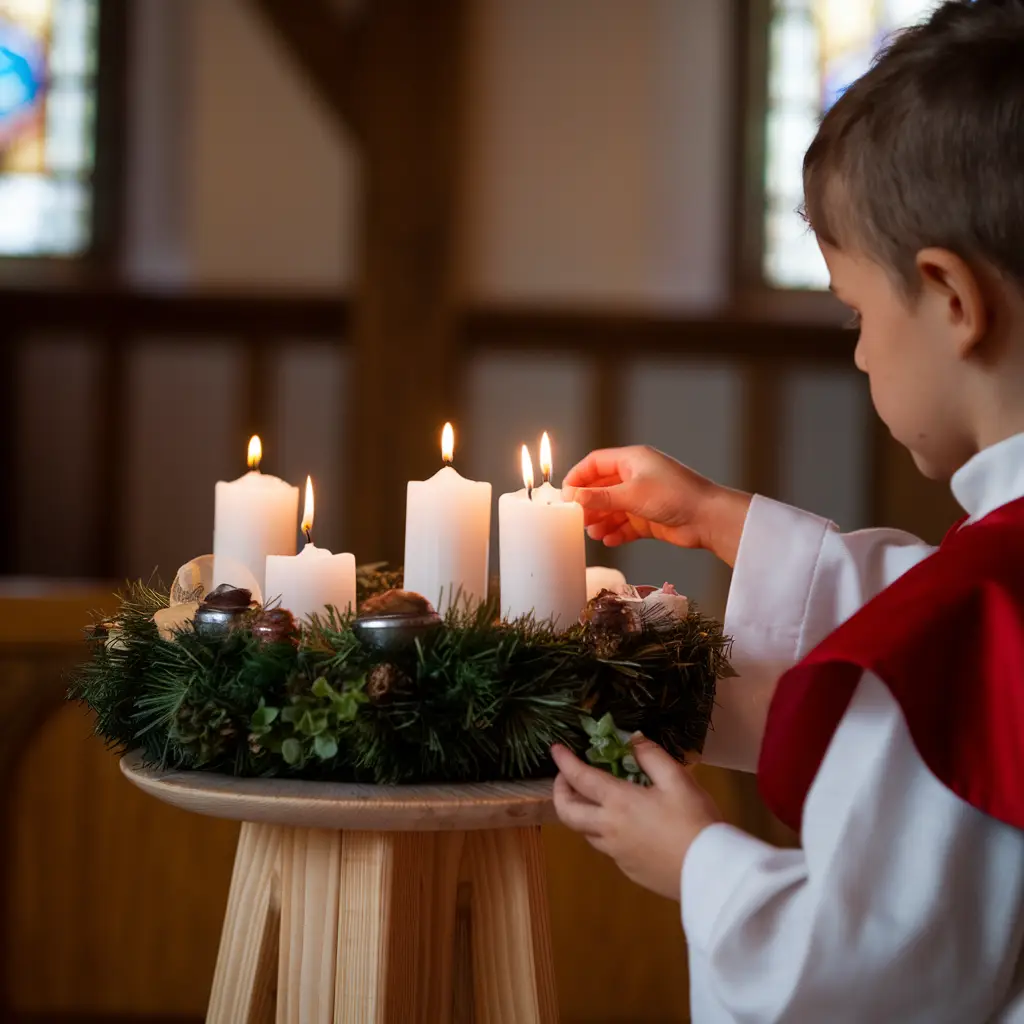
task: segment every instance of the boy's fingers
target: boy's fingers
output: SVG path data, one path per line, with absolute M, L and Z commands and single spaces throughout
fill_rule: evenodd
M 577 487 L 574 493 L 573 500 L 587 510 L 594 512 L 606 512 L 629 511 L 631 507 L 631 489 L 629 485 L 621 483 L 606 487 Z
M 560 771 L 565 777 L 570 786 L 578 793 L 597 804 L 602 804 L 618 781 L 606 773 L 583 763 L 565 746 L 557 744 L 552 749 L 552 755 Z
M 589 481 L 586 486 L 592 488 L 602 488 L 612 486 L 622 482 L 618 474 L 613 476 L 599 477 Z M 573 501 L 578 487 L 562 483 L 562 495 L 564 501 Z
M 614 517 L 618 514 L 612 514 L 588 526 L 586 530 L 588 536 L 595 541 L 600 541 L 610 534 L 619 531 L 626 525 L 625 519 L 618 520 Z
M 627 513 L 623 511 L 607 512 L 602 512 L 584 509 L 584 526 L 590 526 L 599 523 L 621 523 L 627 521 L 628 517 Z
M 556 777 L 553 789 L 553 802 L 560 821 L 568 827 L 587 836 L 594 836 L 600 833 L 602 809 L 598 805 L 583 799 L 572 787 L 564 775 L 560 774 Z
M 620 462 L 623 457 L 624 449 L 612 448 L 592 451 L 586 457 L 571 468 L 564 478 L 563 487 L 591 486 L 601 478 L 612 477 L 621 479 L 619 470 Z
M 634 755 L 641 768 L 656 786 L 665 786 L 673 784 L 684 771 L 684 767 L 660 746 L 645 738 L 641 737 L 634 741 L 632 745 Z

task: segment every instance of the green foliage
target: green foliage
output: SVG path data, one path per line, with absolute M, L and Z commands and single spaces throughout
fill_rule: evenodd
M 347 618 L 332 612 L 303 624 L 300 645 L 263 643 L 244 627 L 224 639 L 209 639 L 187 625 L 170 640 L 161 639 L 151 619 L 154 612 L 168 603 L 164 595 L 140 583 L 127 587 L 108 635 L 93 640 L 93 655 L 75 679 L 69 695 L 94 711 L 97 731 L 115 750 L 141 749 L 146 762 L 163 767 L 199 768 L 246 776 L 279 776 L 392 783 L 530 778 L 553 773 L 549 747 L 559 741 L 623 777 L 641 779 L 625 738 L 637 729 L 679 757 L 702 746 L 713 703 L 716 678 L 728 671 L 728 642 L 717 625 L 694 612 L 669 633 L 626 637 L 613 660 L 597 656 L 580 626 L 561 633 L 528 618 L 512 623 L 497 622 L 494 606 L 450 611 L 443 627 L 385 658 L 362 644 Z M 361 577 L 361 592 L 372 593 L 401 581 L 396 573 L 380 578 L 371 572 Z M 378 693 L 367 681 L 385 661 L 393 684 Z
M 641 769 L 633 753 L 632 741 L 635 734 L 631 734 L 617 728 L 613 716 L 607 713 L 598 721 L 588 716 L 581 716 L 581 723 L 590 741 L 590 745 L 586 752 L 586 757 L 593 765 L 606 766 L 613 776 L 643 785 L 650 785 L 650 780 Z

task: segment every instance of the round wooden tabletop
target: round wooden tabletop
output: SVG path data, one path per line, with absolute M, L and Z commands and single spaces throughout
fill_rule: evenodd
M 121 770 L 128 780 L 148 794 L 181 809 L 219 818 L 303 827 L 373 831 L 439 831 L 514 828 L 556 820 L 551 799 L 552 779 L 482 783 L 385 786 L 285 779 L 239 778 L 210 772 L 161 770 L 144 767 L 139 753 L 130 753 L 121 759 Z

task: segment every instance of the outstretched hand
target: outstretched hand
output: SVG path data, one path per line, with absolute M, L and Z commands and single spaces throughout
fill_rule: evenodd
M 559 818 L 567 827 L 583 834 L 594 848 L 612 857 L 627 877 L 654 892 L 678 901 L 680 897 L 680 877 L 683 860 L 691 844 L 702 829 L 723 819 L 711 796 L 694 780 L 690 772 L 655 743 L 643 738 L 634 743 L 634 756 L 653 784 L 646 788 L 616 778 L 580 760 L 567 748 L 558 744 L 551 750 L 559 771 L 554 784 L 554 805 Z
M 731 565 L 734 561 L 751 496 L 720 486 L 655 449 L 643 446 L 595 450 L 570 470 L 563 483 L 563 498 L 575 501 L 584 508 L 584 522 L 589 536 L 611 548 L 640 539 L 658 539 L 685 548 L 707 548 Z

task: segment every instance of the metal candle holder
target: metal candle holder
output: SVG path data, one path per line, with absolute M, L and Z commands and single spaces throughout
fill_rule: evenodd
M 371 615 L 357 618 L 353 621 L 352 628 L 359 638 L 366 646 L 381 652 L 393 652 L 413 645 L 417 640 L 425 638 L 444 623 L 442 617 L 434 611 L 423 613 L 407 613 Z

